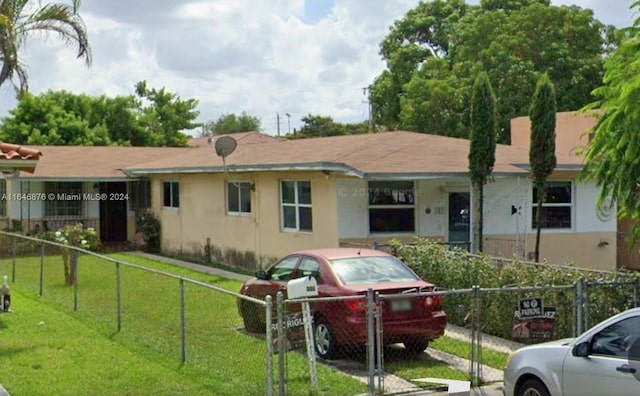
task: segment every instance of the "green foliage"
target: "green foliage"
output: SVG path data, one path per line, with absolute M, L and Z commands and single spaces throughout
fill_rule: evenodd
M 247 114 L 246 112 L 242 112 L 239 116 L 232 113 L 225 114 L 221 116 L 215 121 L 207 122 L 203 127 L 201 136 L 209 136 L 254 131 L 262 131 L 260 118 Z
M 161 235 L 161 222 L 152 210 L 141 210 L 136 213 L 136 227 L 142 232 L 145 243 L 146 250 L 150 252 L 156 252 L 160 251 Z
M 403 129 L 447 136 L 466 137 L 470 126 L 469 109 L 470 92 L 476 76 L 482 71 L 486 70 L 496 95 L 499 120 L 498 141 L 504 143 L 510 141 L 510 119 L 527 114 L 538 76 L 547 72 L 562 94 L 558 103 L 558 111 L 576 110 L 591 101 L 590 94 L 601 78 L 604 58 L 617 44 L 619 37 L 614 27 L 604 25 L 595 19 L 592 11 L 573 6 L 551 6 L 547 0 L 485 0 L 479 6 L 465 4 L 463 0 L 436 0 L 421 3 L 403 18 L 395 22 L 380 46 L 380 53 L 388 66 L 371 86 L 370 99 L 376 124 L 392 129 Z
M 585 159 L 586 164 L 581 175 L 583 179 L 594 180 L 602 188 L 599 203 L 610 197 L 617 205 L 620 218 L 640 219 L 640 204 L 638 182 L 640 175 L 640 141 L 638 137 L 638 125 L 640 125 L 640 19 L 636 19 L 633 27 L 626 30 L 624 40 L 615 53 L 606 61 L 603 85 L 594 91 L 597 101 L 584 109 L 599 109 L 597 123 L 592 131 L 593 138 L 587 147 Z M 635 245 L 640 235 L 640 222 L 636 222 L 629 237 Z M 640 10 L 640 2 L 636 1 L 632 7 Z
M 104 96 L 94 97 L 83 94 L 74 94 L 64 91 L 49 91 L 36 96 L 27 93 L 22 96 L 16 108 L 10 111 L 10 116 L 4 118 L 0 130 L 0 139 L 18 144 L 41 145 L 73 145 L 96 146 L 116 145 L 129 146 L 186 146 L 187 136 L 181 131 L 194 128 L 199 125 L 193 122 L 199 113 L 195 109 L 197 101 L 193 99 L 183 100 L 175 95 L 164 90 L 148 89 L 145 82 L 139 82 L 136 88 L 138 96 L 130 95 L 111 98 Z
M 517 260 L 498 265 L 486 256 L 472 256 L 461 250 L 448 250 L 445 246 L 425 240 L 417 239 L 413 245 L 404 245 L 397 241 L 392 244 L 395 255 L 408 265 L 422 278 L 435 284 L 439 289 L 454 290 L 467 290 L 477 285 L 483 288 L 510 288 L 540 286 L 574 286 L 581 277 L 590 283 L 589 292 L 589 313 L 591 325 L 632 306 L 633 296 L 633 288 L 627 283 L 639 281 L 637 275 L 629 273 L 606 273 L 583 271 L 577 268 L 561 268 L 543 264 L 534 265 Z M 557 316 L 554 338 L 572 337 L 575 324 L 575 287 L 564 290 L 560 290 L 531 293 L 527 292 L 487 292 L 482 294 L 482 306 L 483 328 L 486 333 L 510 339 L 514 312 L 520 298 L 531 297 L 542 297 L 546 306 L 557 308 Z M 444 296 L 445 310 L 451 323 L 462 326 L 466 325 L 465 317 L 471 305 L 471 292 Z M 628 285 L 604 285 L 602 281 L 617 281 Z M 459 312 L 458 307 L 463 308 L 463 312 Z
M 475 196 L 479 198 L 474 200 L 473 211 L 473 245 L 475 250 L 482 252 L 484 187 L 492 172 L 495 161 L 496 139 L 496 133 L 498 126 L 498 116 L 496 110 L 496 100 L 487 73 L 481 73 L 477 78 L 474 84 L 471 102 L 471 123 L 470 150 L 468 155 L 470 176 Z
M 97 232 L 91 227 L 85 228 L 82 223 L 67 225 L 49 235 L 49 238 L 60 244 L 92 251 L 98 250 L 100 246 L 100 241 Z M 64 277 L 66 285 L 73 285 L 77 279 L 77 271 L 78 259 L 80 252 L 76 249 L 61 248 L 60 251 L 63 261 L 64 267 Z
M 8 80 L 18 79 L 17 85 L 20 92 L 25 93 L 28 87 L 26 66 L 21 62 L 20 48 L 28 38 L 34 37 L 47 38 L 50 33 L 54 33 L 63 43 L 77 47 L 77 57 L 85 60 L 87 65 L 91 64 L 92 57 L 85 24 L 78 12 L 81 0 L 70 0 L 71 4 L 30 1 L 28 0 L 3 0 L 0 4 L 0 25 L 2 29 L 2 40 L 0 44 L 0 57 L 2 64 L 0 71 L 0 86 Z
M 532 176 L 537 193 L 537 208 L 542 208 L 545 199 L 544 188 L 547 177 L 552 173 L 556 165 L 555 144 L 556 136 L 555 132 L 556 124 L 556 98 L 554 86 L 545 73 L 538 82 L 530 109 L 529 115 L 531 122 L 531 133 L 529 157 Z M 540 236 L 542 224 L 542 210 L 538 209 L 536 213 L 536 228 L 535 261 L 539 261 L 539 254 Z
M 304 123 L 300 130 L 286 137 L 291 139 L 315 137 L 333 136 L 353 134 L 363 134 L 368 132 L 368 123 L 366 122 L 355 124 L 346 124 L 335 122 L 332 117 L 309 114 L 301 119 Z

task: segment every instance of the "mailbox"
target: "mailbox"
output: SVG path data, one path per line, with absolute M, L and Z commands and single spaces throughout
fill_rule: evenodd
M 307 276 L 291 280 L 287 284 L 287 299 L 293 299 L 309 297 L 313 297 L 318 295 L 317 282 L 315 278 L 311 276 Z

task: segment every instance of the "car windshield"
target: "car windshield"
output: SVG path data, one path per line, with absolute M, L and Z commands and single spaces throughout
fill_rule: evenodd
M 360 257 L 337 259 L 330 261 L 332 269 L 343 285 L 353 285 L 375 283 L 409 282 L 419 280 L 419 278 L 404 265 L 393 257 L 382 256 L 376 257 Z

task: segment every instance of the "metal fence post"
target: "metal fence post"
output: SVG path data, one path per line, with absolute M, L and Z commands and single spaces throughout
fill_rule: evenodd
M 77 250 L 72 250 L 72 255 L 75 259 L 70 260 L 74 263 L 73 273 L 74 277 L 73 281 L 74 285 L 74 311 L 78 311 L 78 297 L 79 287 L 78 282 L 79 260 L 79 255 Z
M 17 238 L 13 237 L 13 247 L 12 266 L 12 282 L 15 283 L 16 264 L 17 248 Z
M 282 292 L 277 292 L 276 299 L 277 297 L 277 338 L 278 360 L 278 368 L 279 396 L 286 396 L 285 383 L 285 363 L 284 332 L 284 298 Z M 266 326 L 270 328 L 271 323 L 267 320 Z
M 120 262 L 116 262 L 116 282 L 117 316 L 117 331 L 119 332 L 121 331 L 122 317 L 122 312 L 121 289 L 121 275 Z
M 43 275 L 44 269 L 44 242 L 41 242 L 40 266 L 40 270 L 39 289 L 39 295 L 43 297 L 43 282 L 44 282 L 43 278 L 44 274 Z
M 640 277 L 636 277 L 633 283 L 632 287 L 633 291 L 633 295 L 632 299 L 633 303 L 633 307 L 636 308 L 638 307 L 638 290 L 640 283 Z
M 265 311 L 266 309 L 265 316 L 266 326 L 265 326 L 267 349 L 266 364 L 267 368 L 266 372 L 267 378 L 267 396 L 273 396 L 274 392 L 273 375 L 273 339 L 271 323 L 272 323 L 272 297 L 267 294 L 266 299 Z
M 584 292 L 584 278 L 579 278 L 576 284 L 576 332 L 575 336 L 582 334 L 583 330 L 583 314 L 584 304 L 583 300 Z
M 181 349 L 182 363 L 186 364 L 187 360 L 186 343 L 186 309 L 185 294 L 185 290 L 184 279 L 180 277 L 180 294 L 181 326 Z
M 375 395 L 375 343 L 374 326 L 373 291 L 370 287 L 367 291 L 367 348 L 368 370 L 368 377 L 369 395 Z
M 382 301 L 379 292 L 376 292 L 375 296 L 376 306 L 375 316 L 376 338 L 377 371 L 378 379 L 378 390 L 380 394 L 384 393 L 384 376 L 383 339 L 382 316 Z
M 584 323 L 583 328 L 587 330 L 590 326 L 590 309 L 589 286 L 589 282 L 585 281 L 583 289 L 584 289 L 583 305 L 584 307 L 583 317 Z

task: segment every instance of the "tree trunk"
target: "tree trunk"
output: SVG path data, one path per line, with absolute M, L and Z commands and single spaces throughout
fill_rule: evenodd
M 541 233 L 542 211 L 542 207 L 544 200 L 544 183 L 540 184 L 542 185 L 537 186 L 537 199 L 536 222 L 536 240 L 534 254 L 534 258 L 535 262 L 539 262 L 540 245 Z
M 483 187 L 482 183 L 472 183 L 473 194 L 472 207 L 473 208 L 472 213 L 472 253 L 483 252 L 483 243 L 482 245 L 483 233 Z
M 65 281 L 65 285 L 70 286 L 75 284 L 77 271 L 78 253 L 74 250 L 69 251 L 71 252 L 63 253 L 64 267 Z

